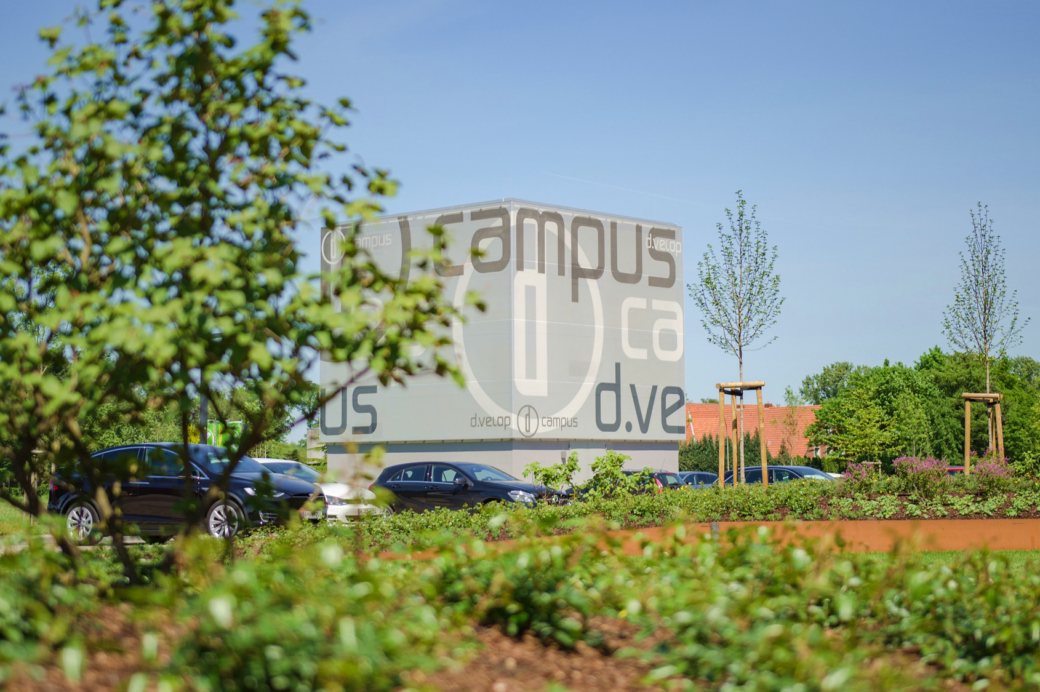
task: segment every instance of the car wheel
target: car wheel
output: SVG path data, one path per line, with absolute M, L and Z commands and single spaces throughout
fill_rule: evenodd
M 66 528 L 73 541 L 77 543 L 89 543 L 94 530 L 100 522 L 100 517 L 91 505 L 84 503 L 79 503 L 70 508 L 66 516 Z
M 233 537 L 243 529 L 245 524 L 245 518 L 242 512 L 234 502 L 218 502 L 211 507 L 205 519 L 206 532 L 215 537 L 225 539 Z
M 386 504 L 382 509 L 381 516 L 383 519 L 387 519 L 397 513 L 396 508 L 391 504 Z

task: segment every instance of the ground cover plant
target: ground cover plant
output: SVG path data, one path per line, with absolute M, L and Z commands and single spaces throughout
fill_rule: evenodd
M 303 532 L 293 540 L 241 547 L 227 560 L 221 543 L 208 538 L 189 540 L 177 554 L 187 558 L 171 573 L 155 571 L 143 586 L 129 587 L 109 548 L 86 555 L 79 573 L 63 569 L 68 558 L 30 541 L 30 550 L 0 556 L 6 578 L 0 592 L 0 678 L 17 690 L 92 684 L 93 689 L 294 690 L 437 689 L 436 681 L 468 679 L 473 690 L 493 685 L 465 676 L 490 654 L 481 647 L 525 640 L 565 660 L 594 657 L 603 666 L 637 665 L 644 685 L 668 689 L 784 690 L 883 689 L 1019 688 L 1040 684 L 1040 620 L 1033 605 L 1040 596 L 1040 578 L 1035 561 L 984 553 L 930 557 L 903 546 L 891 555 L 859 555 L 810 541 L 780 545 L 763 529 L 690 539 L 680 528 L 673 542 L 645 545 L 642 555 L 627 558 L 605 535 L 595 532 L 517 544 L 507 552 L 489 551 L 482 542 L 444 540 L 439 553 L 422 561 L 388 560 L 359 552 L 347 538 Z M 135 644 L 120 645 L 97 636 L 99 615 L 120 625 Z M 142 546 L 141 562 L 160 560 L 164 549 Z M 105 678 L 99 672 L 119 661 L 118 675 Z

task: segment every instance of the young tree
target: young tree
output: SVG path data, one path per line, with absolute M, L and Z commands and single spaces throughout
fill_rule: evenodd
M 924 406 L 920 399 L 908 391 L 897 396 L 895 416 L 893 416 L 891 429 L 894 436 L 896 445 L 907 455 L 916 457 L 932 453 L 932 441 L 933 433 L 932 426 Z
M 717 224 L 720 257 L 710 243 L 698 266 L 698 283 L 687 285 L 688 290 L 701 312 L 701 322 L 708 334 L 708 341 L 738 358 L 739 381 L 743 381 L 744 353 L 775 324 L 784 300 L 779 294 L 780 276 L 774 273 L 774 264 L 778 254 L 776 246 L 769 247 L 767 234 L 756 219 L 757 207 L 748 208 L 741 191 L 737 191 L 736 212 L 725 209 L 730 231 L 725 231 L 721 223 Z M 740 406 L 740 464 L 743 469 L 745 455 L 743 405 Z M 763 348 L 773 341 L 774 337 L 758 348 Z
M 35 130 L 37 142 L 15 153 L 5 144 L 0 156 L 0 348 L 0 380 L 8 390 L 0 400 L 0 454 L 22 468 L 33 457 L 89 490 L 102 529 L 112 537 L 128 579 L 136 580 L 136 570 L 124 546 L 117 484 L 110 498 L 101 487 L 105 476 L 128 480 L 143 472 L 133 464 L 112 467 L 90 457 L 95 443 L 79 424 L 107 407 L 134 414 L 176 407 L 186 480 L 190 470 L 186 445 L 200 395 L 211 400 L 214 418 L 227 423 L 231 413 L 219 394 L 236 391 L 252 397 L 243 434 L 231 442 L 224 476 L 200 503 L 185 482 L 186 533 L 215 502 L 223 503 L 227 480 L 244 454 L 264 441 L 278 439 L 292 423 L 287 411 L 306 419 L 353 380 L 315 400 L 305 376 L 324 350 L 332 360 L 350 364 L 353 376 L 376 375 L 381 382 L 401 381 L 421 370 L 415 352 L 439 374 L 462 377 L 440 354 L 456 311 L 431 269 L 443 259 L 443 236 L 436 228 L 433 251 L 415 254 L 411 279 L 385 273 L 355 241 L 361 221 L 379 210 L 377 199 L 396 188 L 385 172 L 355 165 L 335 175 L 328 164 L 346 148 L 337 138 L 347 125 L 348 100 L 327 107 L 304 97 L 304 81 L 289 70 L 295 39 L 310 28 L 310 16 L 292 1 L 259 8 L 256 24 L 237 23 L 232 0 L 153 0 L 137 3 L 101 0 L 96 13 L 81 19 L 92 28 L 81 43 L 62 44 L 60 28 L 40 32 L 54 51 L 50 70 L 19 95 L 20 110 Z M 323 278 L 333 298 L 347 310 L 334 309 L 319 288 L 318 277 L 304 272 L 296 235 L 314 213 L 329 227 L 346 225 L 342 269 Z M 55 351 L 68 361 L 62 373 L 41 366 Z M 46 512 L 40 503 L 3 497 L 34 515 Z M 251 26 L 258 29 L 253 45 L 238 45 Z
M 778 458 L 785 464 L 789 463 L 793 456 L 791 450 L 795 448 L 795 444 L 801 434 L 798 413 L 798 408 L 805 405 L 804 399 L 787 386 L 784 395 L 784 411 L 782 415 L 773 421 L 773 425 L 778 428 L 781 439 L 781 446 Z
M 973 229 L 966 238 L 967 252 L 959 253 L 961 261 L 961 280 L 955 289 L 954 302 L 944 311 L 943 330 L 953 348 L 972 354 L 986 365 L 986 393 L 991 391 L 990 364 L 995 355 L 1002 355 L 1009 349 L 1021 342 L 1021 331 L 1029 322 L 1028 318 L 1020 324 L 1016 290 L 1008 295 L 1005 282 L 1005 252 L 988 216 L 988 207 L 978 203 L 976 211 L 970 211 Z M 989 446 L 993 446 L 993 431 L 990 425 Z

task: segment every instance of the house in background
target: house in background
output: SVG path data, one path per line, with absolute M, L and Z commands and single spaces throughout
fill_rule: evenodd
M 815 421 L 815 412 L 821 407 L 813 405 L 795 407 L 777 406 L 768 403 L 764 405 L 765 431 L 768 451 L 775 457 L 779 455 L 782 443 L 785 439 L 790 456 L 817 457 L 825 454 L 826 448 L 809 447 L 805 438 L 805 429 Z M 715 403 L 687 403 L 686 408 L 686 438 L 700 440 L 706 434 L 716 439 L 719 434 L 719 405 Z M 744 415 L 744 431 L 752 435 L 758 430 L 759 422 L 757 403 L 745 404 Z M 731 420 L 730 430 L 738 430 L 739 426 Z M 726 415 L 730 414 L 730 406 L 727 400 Z M 740 418 L 737 411 L 737 423 Z

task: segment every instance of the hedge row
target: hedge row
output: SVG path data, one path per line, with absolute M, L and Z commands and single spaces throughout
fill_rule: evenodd
M 386 518 L 373 517 L 348 527 L 326 525 L 291 534 L 284 541 L 303 535 L 320 537 L 344 534 L 365 550 L 386 550 L 395 552 L 431 548 L 459 538 L 478 538 L 484 541 L 565 533 L 601 524 L 609 528 L 636 528 L 669 524 L 726 521 L 874 519 L 1023 518 L 1040 516 L 1040 482 L 1029 478 L 1012 479 L 1000 487 L 981 486 L 976 478 L 955 477 L 938 492 L 901 492 L 900 479 L 892 476 L 879 481 L 853 482 L 791 482 L 769 486 L 745 486 L 701 489 L 685 488 L 677 491 L 592 499 L 561 506 L 543 504 L 532 508 L 514 504 L 486 505 L 472 512 L 441 509 L 422 513 L 402 512 Z M 245 539 L 246 544 L 261 544 L 279 532 L 258 531 Z

